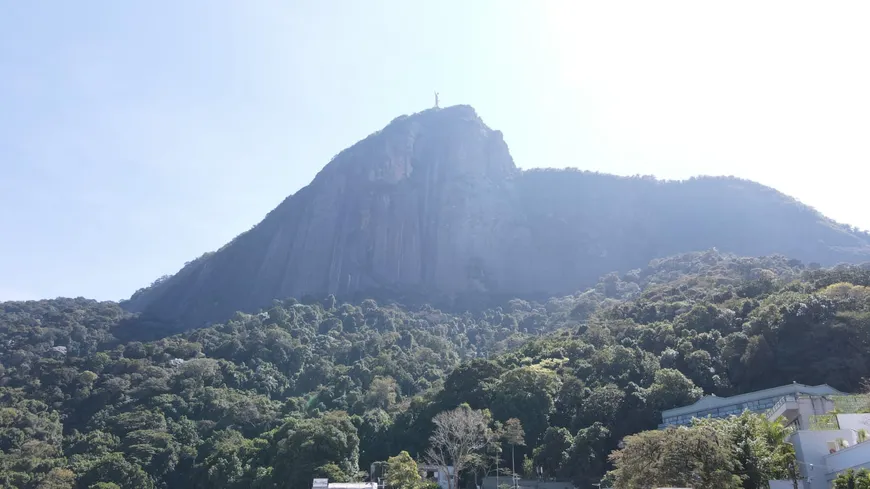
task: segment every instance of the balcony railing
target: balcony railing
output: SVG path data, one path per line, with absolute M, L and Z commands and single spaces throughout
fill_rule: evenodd
M 795 402 L 797 398 L 793 395 L 786 395 L 778 400 L 771 408 L 764 412 L 764 416 L 769 419 L 771 415 L 772 415 L 781 407 L 788 402 Z

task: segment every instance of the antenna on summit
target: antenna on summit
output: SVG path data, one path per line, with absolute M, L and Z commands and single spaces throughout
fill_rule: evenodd
M 436 90 L 436 92 L 434 92 L 435 100 L 435 108 L 439 108 L 439 94 Z

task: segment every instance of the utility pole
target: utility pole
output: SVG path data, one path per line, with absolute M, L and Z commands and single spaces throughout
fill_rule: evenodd
M 515 468 L 515 446 L 516 445 L 512 444 L 512 470 L 514 481 L 514 488 L 516 489 L 518 486 L 518 479 L 517 474 Z
M 789 469 L 793 484 L 794 489 L 799 489 L 798 482 L 797 473 L 794 460 L 792 460 L 789 464 Z

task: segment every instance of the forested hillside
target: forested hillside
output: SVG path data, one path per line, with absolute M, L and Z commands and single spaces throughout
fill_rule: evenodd
M 138 322 L 115 303 L 67 299 L 0 303 L 0 488 L 307 488 L 315 475 L 337 480 L 356 480 L 372 464 L 406 451 L 417 459 L 428 447 L 433 417 L 463 404 L 486 411 L 494 429 L 514 418 L 522 425 L 523 444 L 493 444 L 488 453 L 500 453 L 498 465 L 541 466 L 547 476 L 572 479 L 586 489 L 611 468 L 607 458 L 624 436 L 657 427 L 661 410 L 695 401 L 704 392 L 725 395 L 796 381 L 811 384 L 826 382 L 842 390 L 855 390 L 870 373 L 870 270 L 866 267 L 810 268 L 782 257 L 744 258 L 712 251 L 653 261 L 647 268 L 602 277 L 593 289 L 539 303 L 516 299 L 477 313 L 454 313 L 427 306 L 413 309 L 367 300 L 354 304 L 338 303 L 332 296 L 302 303 L 292 299 L 277 302 L 258 314 L 239 313 L 227 322 L 151 341 L 129 339 Z M 494 460 L 481 457 L 461 475 L 469 482 L 489 471 Z

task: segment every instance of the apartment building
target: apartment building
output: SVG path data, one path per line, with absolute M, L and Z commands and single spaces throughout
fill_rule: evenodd
M 661 428 L 690 424 L 692 419 L 705 417 L 722 418 L 740 414 L 746 410 L 764 414 L 769 420 L 782 422 L 789 432 L 787 442 L 794 446 L 800 477 L 798 487 L 805 489 L 830 489 L 833 481 L 839 473 L 852 469 L 870 468 L 870 443 L 865 443 L 870 437 L 870 396 L 845 394 L 827 385 L 809 386 L 796 383 L 789 385 L 728 397 L 708 396 L 691 405 L 673 409 L 663 412 Z M 794 488 L 794 481 L 771 481 L 771 488 Z

